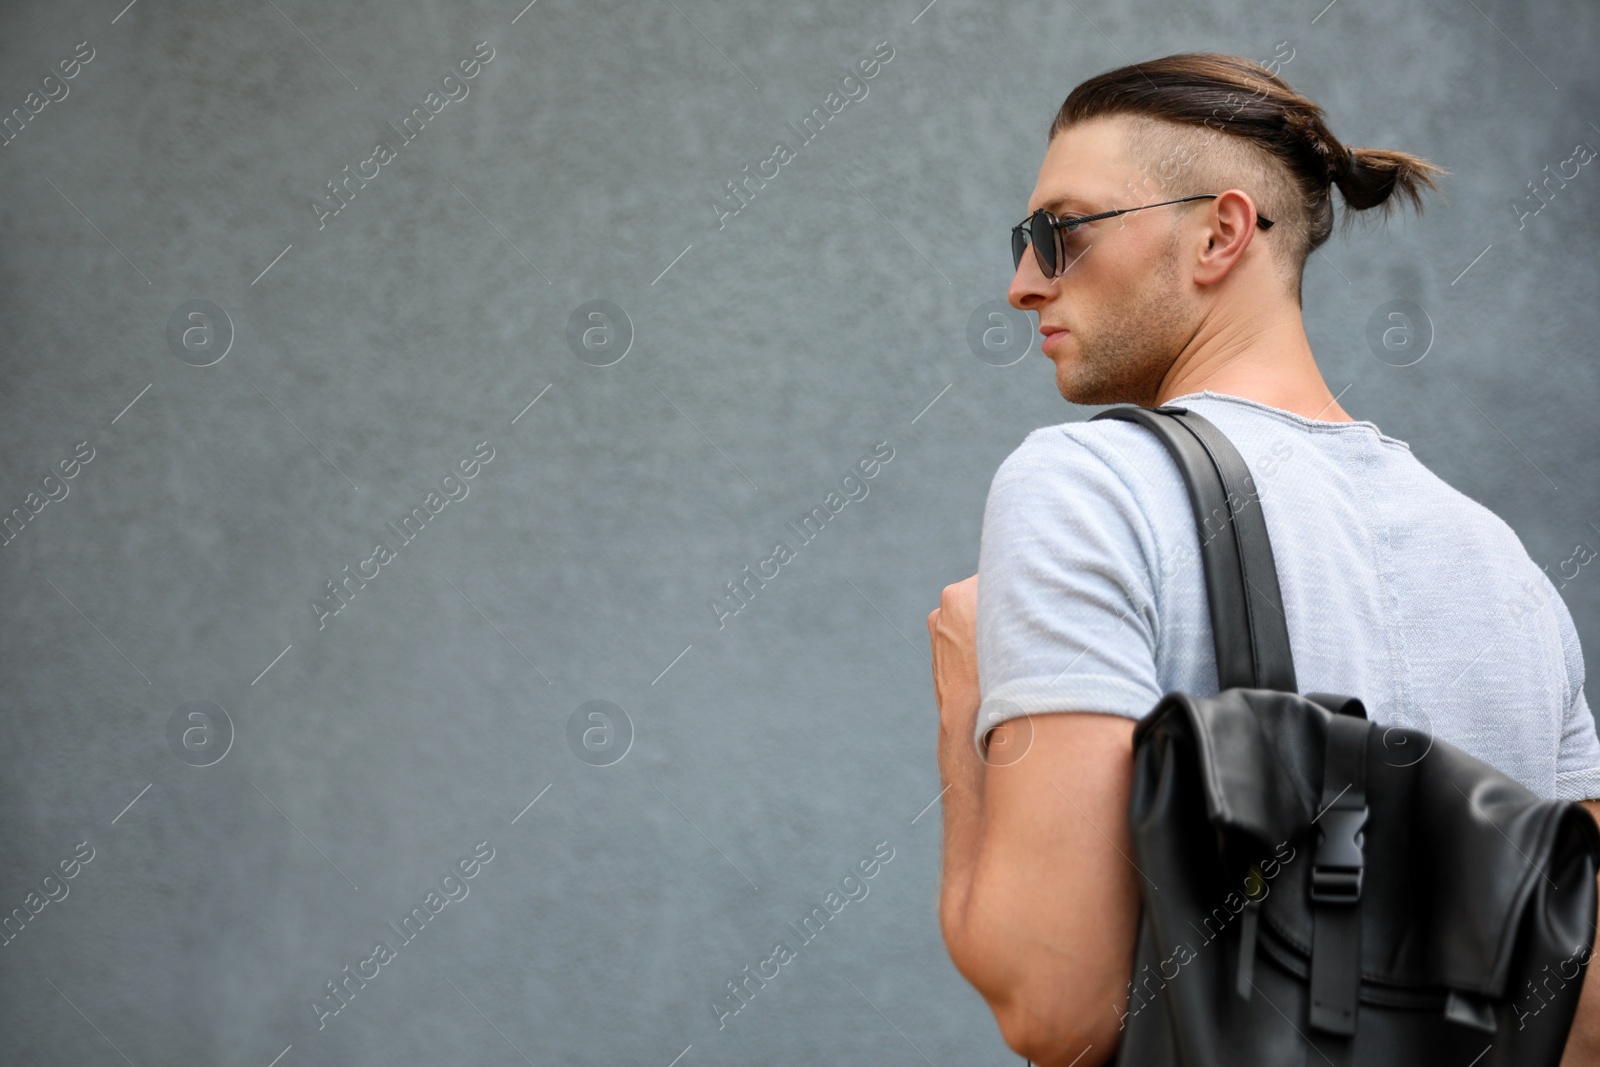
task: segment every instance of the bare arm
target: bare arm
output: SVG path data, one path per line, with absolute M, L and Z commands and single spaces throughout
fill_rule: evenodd
M 1007 721 L 990 734 L 988 763 L 978 755 L 972 740 L 980 706 L 975 657 L 976 576 L 945 588 L 939 608 L 928 617 L 940 721 L 937 759 L 943 784 L 944 852 L 938 917 L 952 962 L 986 1000 L 1009 1047 L 1042 1067 L 1096 1067 L 1114 1056 L 1126 1007 L 1140 901 L 1127 818 L 1132 776 L 1132 719 L 1081 712 L 1036 715 Z
M 948 836 L 940 907 L 941 926 L 952 961 L 989 1003 L 1009 1047 L 1043 1067 L 1093 1067 L 1113 1058 L 1125 1014 L 1139 911 L 1139 890 L 1126 814 L 1131 786 L 1133 720 L 1088 712 L 1031 716 L 1002 724 L 991 737 L 991 749 L 1028 746 L 1026 755 L 1012 764 L 983 764 L 966 740 L 963 753 L 978 767 L 981 784 L 975 796 L 953 790 L 945 798 L 947 825 L 973 825 L 966 841 Z
M 1600 979 L 1593 975 L 1595 964 L 1592 957 L 1586 969 L 1578 1006 L 1561 1062 L 1561 1067 L 1600 1067 Z M 1600 822 L 1600 799 L 1579 802 Z

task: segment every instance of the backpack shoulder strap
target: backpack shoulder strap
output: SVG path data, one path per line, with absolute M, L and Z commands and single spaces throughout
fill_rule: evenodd
M 1174 458 L 1186 482 L 1198 529 L 1215 649 L 1219 689 L 1250 687 L 1298 693 L 1275 563 L 1254 480 L 1236 448 L 1209 420 L 1186 408 L 1168 405 L 1160 407 L 1116 406 L 1097 413 L 1090 419 L 1112 418 L 1141 424 L 1156 434 Z

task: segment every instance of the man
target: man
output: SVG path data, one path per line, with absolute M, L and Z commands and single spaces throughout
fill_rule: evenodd
M 1177 55 L 1100 75 L 1075 89 L 1059 112 L 1028 208 L 1049 210 L 1021 227 L 1010 303 L 1037 313 L 1061 394 L 1077 404 L 1187 405 L 1217 424 L 1250 463 L 1274 549 L 1300 689 L 1357 694 L 1375 722 L 1422 728 L 1492 764 L 1541 795 L 1581 801 L 1600 819 L 1600 745 L 1584 694 L 1579 640 L 1564 604 L 1506 523 L 1430 473 L 1402 442 L 1345 413 L 1320 376 L 1301 322 L 1300 281 L 1307 256 L 1330 235 L 1335 187 L 1350 212 L 1418 195 L 1439 169 L 1405 153 L 1345 148 L 1327 132 L 1319 108 L 1262 66 L 1232 56 Z M 940 922 L 953 963 L 986 999 L 1010 1048 L 1044 1067 L 1109 1063 L 1126 1015 L 1141 892 L 1127 824 L 1134 724 L 1169 690 L 1214 694 L 1217 683 L 1194 517 L 1175 462 L 1143 426 L 1105 419 L 1036 429 L 998 469 L 986 503 L 978 575 L 947 588 L 928 622 L 933 648 L 945 830 Z M 1600 978 L 1586 980 L 1563 1064 L 1600 1063 Z

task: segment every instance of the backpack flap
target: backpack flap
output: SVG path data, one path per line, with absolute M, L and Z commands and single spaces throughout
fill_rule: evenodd
M 1410 1006 L 1440 1005 L 1451 990 L 1493 1000 L 1505 1000 L 1519 933 L 1525 923 L 1538 923 L 1540 940 L 1562 946 L 1559 953 L 1586 963 L 1594 938 L 1596 854 L 1600 854 L 1600 833 L 1586 811 L 1566 801 L 1544 800 L 1487 764 L 1426 733 L 1379 726 L 1367 731 L 1364 838 L 1359 910 L 1360 1000 Z M 1297 694 L 1237 687 L 1206 698 L 1170 692 L 1136 728 L 1134 797 L 1130 810 L 1137 862 L 1153 881 L 1200 887 L 1202 899 L 1162 920 L 1163 893 L 1147 896 L 1152 919 L 1175 939 L 1220 928 L 1252 901 L 1260 908 L 1260 947 L 1276 962 L 1301 978 L 1310 977 L 1316 910 L 1312 895 L 1322 819 L 1337 806 L 1322 803 L 1325 747 L 1334 712 Z M 1470 999 L 1453 1006 L 1457 1015 L 1472 1015 Z
M 1574 802 L 1541 799 L 1515 781 L 1453 746 L 1433 738 L 1432 752 L 1410 768 L 1379 762 L 1389 797 L 1408 787 L 1413 797 L 1409 838 L 1425 848 L 1418 865 L 1428 878 L 1425 909 L 1412 908 L 1426 916 L 1432 940 L 1423 951 L 1398 955 L 1391 970 L 1396 978 L 1428 976 L 1454 989 L 1494 998 L 1520 993 L 1506 988 L 1519 928 L 1530 921 L 1540 924 L 1543 939 L 1558 945 L 1561 957 L 1586 962 L 1594 939 L 1595 899 L 1591 891 L 1577 907 L 1552 904 L 1560 889 L 1578 884 L 1594 889 L 1600 833 L 1591 815 Z M 1429 742 L 1428 735 L 1407 730 L 1413 751 Z M 1398 942 L 1401 930 L 1388 935 Z

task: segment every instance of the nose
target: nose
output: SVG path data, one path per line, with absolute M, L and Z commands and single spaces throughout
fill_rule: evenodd
M 1044 276 L 1030 247 L 1023 255 L 1008 289 L 1008 302 L 1018 310 L 1036 310 L 1051 299 L 1058 291 L 1057 282 Z

